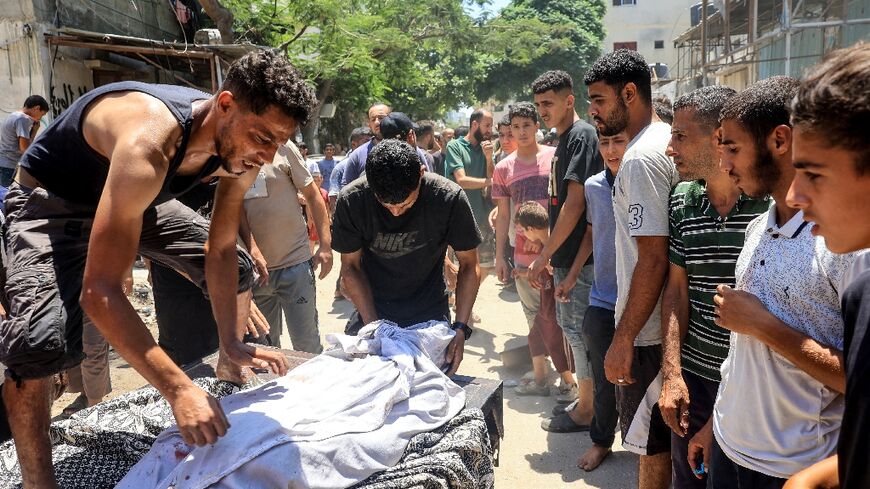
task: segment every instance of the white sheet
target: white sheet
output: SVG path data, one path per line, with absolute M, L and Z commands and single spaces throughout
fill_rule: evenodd
M 232 428 L 214 446 L 192 447 L 183 442 L 176 425 L 160 435 L 151 450 L 116 487 L 121 489 L 208 488 L 246 488 L 250 487 L 317 488 L 347 487 L 398 463 L 412 435 L 438 428 L 461 411 L 465 403 L 465 392 L 441 372 L 445 351 L 454 334 L 444 322 L 430 322 L 403 329 L 385 321 L 364 326 L 358 336 L 328 335 L 326 339 L 334 347 L 291 371 L 288 375 L 251 390 L 226 397 L 221 402 Z

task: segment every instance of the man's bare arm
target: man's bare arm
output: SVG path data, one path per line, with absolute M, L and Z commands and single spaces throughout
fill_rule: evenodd
M 680 355 L 682 342 L 688 328 L 689 310 L 688 287 L 688 278 L 685 268 L 670 263 L 668 276 L 662 297 L 661 315 L 663 359 L 662 372 L 665 377 L 672 375 L 681 375 L 681 359 Z
M 490 178 L 482 178 L 467 176 L 465 170 L 461 168 L 459 168 L 453 171 L 453 176 L 457 184 L 462 188 L 466 190 L 484 189 L 491 184 Z
M 375 307 L 370 283 L 361 265 L 362 249 L 354 252 L 341 254 L 341 274 L 345 287 L 346 291 L 357 310 L 364 325 L 379 319 Z
M 465 251 L 455 251 L 459 264 L 456 293 L 456 320 L 467 324 L 470 318 L 473 306 L 476 299 L 480 283 L 480 270 L 478 257 L 476 249 Z
M 717 315 L 716 324 L 737 333 L 753 336 L 790 361 L 796 366 L 823 384 L 840 393 L 844 393 L 846 384 L 843 352 L 831 346 L 824 345 L 807 335 L 791 327 L 769 311 L 759 299 L 749 292 L 733 289 L 725 285 L 720 285 L 714 298 L 715 308 Z
M 634 349 L 634 341 L 649 319 L 659 299 L 668 270 L 669 263 L 667 258 L 668 236 L 637 236 L 638 260 L 633 272 L 626 304 L 609 349 L 605 357 L 605 375 L 610 382 L 619 385 L 630 384 L 634 382 L 631 372 Z
M 548 241 L 542 250 L 540 256 L 529 266 L 529 279 L 532 284 L 539 285 L 539 277 L 553 255 L 570 235 L 585 211 L 585 196 L 583 184 L 573 181 L 569 181 L 567 195 L 551 233 Z
M 659 400 L 659 405 L 663 419 L 670 429 L 680 437 L 688 434 L 690 396 L 681 371 L 681 345 L 687 330 L 689 317 L 688 278 L 685 268 L 670 263 L 667 280 L 662 296 L 661 319 L 663 359 L 662 363 L 663 385 Z
M 505 261 L 505 252 L 506 246 L 509 241 L 510 211 L 511 213 L 510 199 L 501 197 L 493 199 L 497 205 L 497 210 L 495 230 L 496 234 L 496 274 L 500 282 L 507 282 L 509 278 L 509 272 L 507 264 Z
M 329 216 L 326 205 L 321 196 L 319 188 L 313 181 L 302 189 L 303 194 L 306 198 L 308 204 L 306 207 L 310 212 L 317 230 L 319 239 L 319 245 L 314 258 L 314 266 L 315 272 L 320 265 L 320 271 L 319 278 L 322 279 L 331 271 L 333 264 L 333 260 L 331 244 L 331 234 Z
M 193 384 L 189 379 L 156 344 L 152 336 L 124 295 L 122 284 L 127 270 L 135 258 L 141 233 L 143 213 L 159 192 L 168 168 L 170 155 L 175 151 L 174 145 L 180 135 L 180 128 L 172 115 L 164 105 L 145 100 L 135 111 L 138 117 L 130 117 L 126 111 L 98 113 L 83 123 L 83 133 L 91 146 L 110 160 L 108 176 L 94 219 L 82 285 L 81 306 L 109 342 L 140 374 L 160 391 L 171 405 L 181 433 L 186 442 L 200 445 L 212 443 L 227 431 L 228 423 L 217 401 Z

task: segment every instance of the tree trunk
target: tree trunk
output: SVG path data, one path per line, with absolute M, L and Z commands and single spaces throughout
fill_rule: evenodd
M 317 104 L 314 110 L 314 114 L 311 118 L 310 122 L 304 127 L 302 132 L 304 141 L 309 147 L 312 153 L 321 153 L 320 142 L 318 137 L 320 122 L 320 111 L 325 101 L 332 93 L 333 80 L 326 80 L 319 85 L 317 93 Z
M 219 0 L 200 0 L 200 4 L 206 13 L 215 23 L 221 35 L 222 43 L 227 44 L 233 44 L 234 40 L 233 25 L 234 17 L 231 11 L 223 6 Z

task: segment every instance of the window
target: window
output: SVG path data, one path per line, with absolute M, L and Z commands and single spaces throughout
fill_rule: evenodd
M 654 43 L 654 48 L 657 49 L 663 49 L 664 47 L 664 41 L 662 40 L 655 40 Z
M 613 6 L 632 5 L 636 5 L 637 1 L 638 0 L 613 0 Z
M 626 49 L 630 50 L 637 51 L 637 42 L 614 42 L 613 47 L 614 51 L 621 49 Z

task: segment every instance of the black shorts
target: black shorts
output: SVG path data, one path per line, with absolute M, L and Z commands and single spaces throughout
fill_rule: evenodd
M 79 364 L 84 356 L 82 352 L 82 310 L 79 303 L 90 234 L 96 206 L 71 203 L 41 188 L 29 189 L 14 182 L 5 200 L 7 219 L 3 229 L 6 247 L 7 269 L 6 298 L 9 304 L 8 319 L 0 324 L 0 362 L 5 364 L 13 378 L 43 378 Z M 205 261 L 204 246 L 208 237 L 208 221 L 175 199 L 145 210 L 139 244 L 139 254 L 178 271 L 205 290 Z M 252 258 L 238 247 L 239 291 L 250 290 L 254 280 Z
M 623 445 L 625 449 L 641 455 L 653 455 L 670 452 L 670 430 L 663 420 L 657 403 L 661 392 L 662 384 L 660 373 L 662 361 L 662 349 L 660 345 L 634 347 L 634 356 L 630 372 L 636 383 L 628 385 L 616 385 L 617 410 L 619 414 Z

